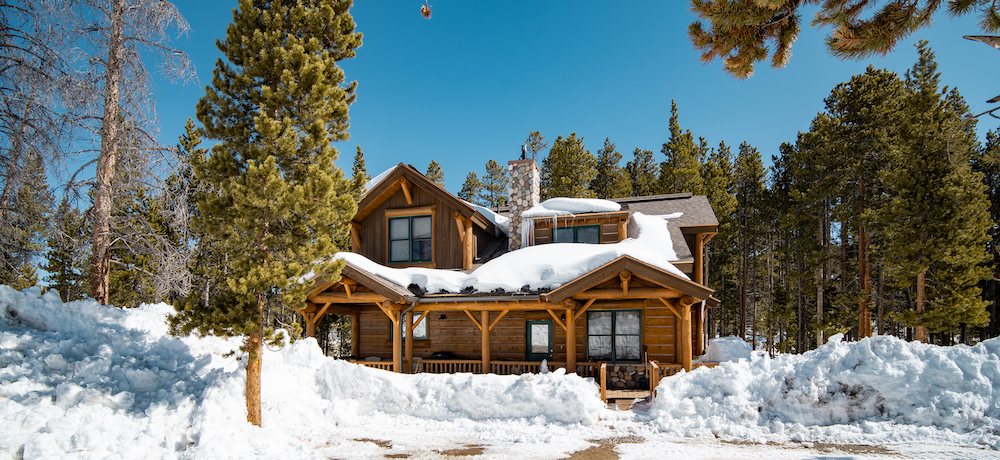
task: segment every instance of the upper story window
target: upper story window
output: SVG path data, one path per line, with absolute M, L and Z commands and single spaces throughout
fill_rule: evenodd
M 601 237 L 601 230 L 599 225 L 587 225 L 585 226 L 579 226 L 555 228 L 553 234 L 553 242 L 558 243 L 586 243 L 599 244 Z
M 422 262 L 432 262 L 432 215 L 416 215 L 402 217 L 392 217 L 388 219 L 389 233 L 389 263 Z

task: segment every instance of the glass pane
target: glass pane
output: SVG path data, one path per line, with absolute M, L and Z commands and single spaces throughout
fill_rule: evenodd
M 576 243 L 585 243 L 600 244 L 600 228 L 596 226 L 589 226 L 585 227 L 577 227 Z
M 611 336 L 588 336 L 588 349 L 589 359 L 594 360 L 611 360 Z
M 617 314 L 615 324 L 615 334 L 641 334 L 641 328 L 640 311 L 618 311 Z
M 555 230 L 553 242 L 565 242 L 569 243 L 573 242 L 573 227 L 567 228 L 558 228 Z
M 531 324 L 530 328 L 531 342 L 531 353 L 547 354 L 549 352 L 550 334 L 551 328 L 549 324 Z
M 403 240 L 399 241 L 390 241 L 390 262 L 405 262 L 409 261 L 409 240 Z
M 416 326 L 413 331 L 413 335 L 414 339 L 427 339 L 427 327 L 429 320 L 425 318 L 426 319 Z
M 431 216 L 412 217 L 412 238 L 417 239 L 431 239 Z
M 409 219 L 405 218 L 400 218 L 396 219 L 389 219 L 389 240 L 409 239 Z
M 638 360 L 641 358 L 640 337 L 635 335 L 630 335 L 624 336 L 620 335 L 615 337 L 615 344 L 616 360 Z
M 431 240 L 427 240 L 414 240 L 412 243 L 412 248 L 411 261 L 432 261 L 432 245 Z
M 612 312 L 588 312 L 588 335 L 611 335 L 612 330 L 611 326 L 612 318 Z

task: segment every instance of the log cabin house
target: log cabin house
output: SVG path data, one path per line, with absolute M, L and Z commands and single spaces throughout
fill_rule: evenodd
M 719 225 L 706 197 L 678 194 L 606 200 L 551 200 L 539 204 L 539 170 L 534 160 L 509 161 L 510 181 L 508 207 L 499 213 L 464 202 L 402 163 L 373 180 L 351 224 L 352 253 L 337 254 L 347 262 L 338 279 L 316 278 L 302 314 L 310 337 L 325 314 L 350 315 L 352 355 L 363 364 L 397 372 L 465 372 L 511 374 L 539 370 L 542 361 L 581 375 L 597 376 L 602 362 L 649 370 L 650 363 L 667 375 L 681 368 L 691 370 L 693 356 L 704 352 L 704 310 L 717 304 L 705 282 L 703 248 Z M 653 388 L 662 372 L 644 376 Z

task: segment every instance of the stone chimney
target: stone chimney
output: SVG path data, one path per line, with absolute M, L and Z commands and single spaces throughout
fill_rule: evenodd
M 510 213 L 509 239 L 508 250 L 513 251 L 522 247 L 521 223 L 521 213 L 539 204 L 540 200 L 540 172 L 534 159 L 521 159 L 508 162 L 510 175 L 509 188 L 508 208 Z

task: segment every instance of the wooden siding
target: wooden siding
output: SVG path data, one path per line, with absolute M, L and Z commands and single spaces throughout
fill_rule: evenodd
M 629 216 L 626 210 L 622 212 L 590 214 L 575 216 L 560 216 L 557 220 L 557 228 L 600 225 L 600 244 L 606 244 L 616 243 L 625 238 L 619 234 L 619 223 L 627 221 Z M 534 219 L 534 238 L 535 244 L 547 244 L 552 242 L 552 226 L 553 222 L 551 217 Z
M 408 205 L 403 191 L 399 190 L 383 202 L 371 213 L 362 220 L 360 231 L 361 246 L 358 252 L 362 255 L 379 264 L 394 267 L 404 267 L 410 265 L 426 266 L 426 264 L 388 264 L 388 232 L 385 211 L 391 209 L 416 208 L 426 206 L 435 206 L 433 225 L 433 268 L 446 269 L 462 269 L 462 245 L 453 214 L 456 210 L 443 201 L 415 186 L 411 191 L 413 202 Z
M 444 351 L 453 353 L 455 359 L 481 360 L 481 331 L 462 311 L 430 312 L 425 320 L 428 324 L 428 340 L 414 340 L 413 356 L 428 360 L 433 352 Z M 676 363 L 675 349 L 677 320 L 667 308 L 648 301 L 597 301 L 587 311 L 642 308 L 643 344 L 647 360 L 651 359 L 664 363 Z M 511 311 L 496 324 L 491 332 L 490 343 L 491 361 L 526 361 L 526 320 L 552 320 L 547 311 Z M 360 330 L 359 359 L 377 357 L 384 361 L 392 361 L 392 345 L 390 341 L 391 322 L 382 311 L 373 306 L 364 308 L 360 315 Z M 553 357 L 551 361 L 567 362 L 566 332 L 553 320 Z M 578 362 L 588 361 L 586 354 L 587 313 L 583 313 L 576 322 L 576 358 Z M 491 312 L 491 320 L 496 318 L 499 312 Z M 479 320 L 479 313 L 475 311 L 474 316 Z M 560 314 L 560 320 L 566 319 Z

